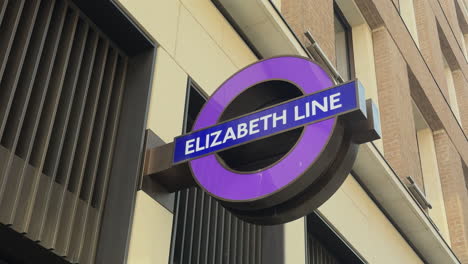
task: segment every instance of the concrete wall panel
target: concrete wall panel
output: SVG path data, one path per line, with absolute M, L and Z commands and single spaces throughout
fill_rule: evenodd
M 400 263 L 423 263 L 416 254 L 386 217 L 369 197 L 352 175 L 349 175 L 342 187 L 323 205 L 318 210 L 330 221 L 337 230 L 369 263 L 389 264 Z

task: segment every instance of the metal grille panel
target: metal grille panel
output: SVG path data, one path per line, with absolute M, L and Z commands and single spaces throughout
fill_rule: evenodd
M 320 241 L 312 235 L 309 235 L 309 258 L 310 256 L 309 263 L 312 264 L 341 264 L 338 260 Z
M 7 225 L 72 262 L 93 263 L 109 177 L 127 71 L 128 58 L 112 43 L 70 2 L 63 0 L 0 0 L 0 223 Z
M 176 202 L 176 208 L 173 234 L 172 257 L 171 263 L 185 264 L 188 263 L 197 263 L 250 264 L 261 263 L 261 249 L 262 231 L 261 226 L 254 225 L 243 221 L 239 219 L 221 206 L 217 201 L 198 188 L 192 188 L 187 190 L 179 192 Z

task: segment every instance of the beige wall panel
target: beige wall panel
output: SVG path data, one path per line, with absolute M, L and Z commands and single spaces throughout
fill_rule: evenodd
M 166 49 L 170 54 L 174 54 L 176 39 L 180 6 L 180 2 L 176 0 L 118 0 L 123 8 L 127 9 L 127 13 L 132 15 L 139 24 L 148 32 L 150 36 L 154 37 L 158 43 Z
M 206 63 L 205 58 L 212 57 L 226 57 L 222 59 L 218 58 L 213 60 L 216 64 L 215 66 L 208 64 L 209 70 L 218 69 L 221 71 L 207 77 L 203 76 L 193 77 L 204 81 L 197 80 L 201 86 L 203 82 L 210 83 L 210 79 L 221 79 L 221 75 L 225 76 L 226 69 L 234 69 L 232 65 L 241 68 L 255 61 L 256 57 L 210 0 L 142 0 L 138 1 L 124 0 L 119 0 L 121 6 L 127 10 L 141 25 L 170 55 L 174 57 L 176 46 L 179 48 L 183 47 L 188 48 L 183 51 L 201 55 L 205 60 L 198 61 L 196 67 L 201 68 L 200 63 Z M 176 59 L 183 69 L 191 74 L 194 68 L 192 59 L 195 57 L 193 55 L 188 58 L 183 58 L 183 60 Z M 185 35 L 189 30 L 194 30 L 200 34 L 195 34 Z M 197 41 L 202 46 L 194 47 L 190 46 Z M 213 90 L 214 88 L 203 87 L 204 89 Z M 184 24 L 179 26 L 181 20 Z M 182 9 L 185 14 L 180 14 Z
M 236 67 L 243 67 L 255 61 L 256 57 L 255 56 L 233 28 L 210 0 L 180 0 L 183 5 L 192 16 L 204 29 L 209 35 L 225 53 L 231 60 Z
M 370 245 L 371 241 L 369 224 L 366 210 L 361 210 L 343 191 L 346 185 L 350 184 L 348 179 L 341 188 L 324 204 L 319 208 L 319 212 L 331 223 L 362 255 L 366 257 L 367 260 L 373 263 L 374 257 Z
M 343 236 L 347 240 L 358 250 L 369 263 L 389 264 L 400 263 L 423 263 L 399 233 L 385 216 L 369 197 L 354 178 L 350 175 L 337 193 L 323 205 L 319 209 L 326 219 L 331 222 L 334 226 Z
M 182 5 L 180 16 L 176 51 L 175 56 L 177 61 L 194 80 L 209 94 L 210 94 L 228 77 L 234 73 L 237 69 L 232 62 L 198 22 L 194 19 L 188 11 Z
M 255 61 L 257 59 L 238 35 L 210 1 L 192 0 L 176 1 L 172 0 L 142 1 L 121 0 L 121 5 L 133 15 L 142 26 L 161 46 L 158 48 L 147 127 L 152 130 L 166 142 L 172 141 L 175 136 L 180 135 L 183 121 L 188 74 L 210 95 L 222 82 L 239 68 Z M 129 252 L 128 263 L 142 264 L 147 263 L 167 263 L 170 249 L 170 239 L 172 227 L 172 215 L 143 192 L 139 192 L 137 198 Z
M 467 56 L 466 41 L 466 38 L 464 34 L 460 30 L 460 38 L 459 36 L 460 41 L 459 44 L 460 42 L 460 47 L 465 57 L 466 60 Z
M 166 142 L 171 142 L 175 136 L 181 135 L 182 130 L 186 93 L 187 77 L 186 73 L 178 66 L 165 50 L 158 48 L 152 89 L 147 127 L 153 131 Z
M 427 197 L 433 208 L 429 210 L 429 215 L 439 229 L 446 242 L 450 245 L 450 239 L 445 208 L 441 183 L 440 179 L 434 142 L 432 132 L 429 128 L 428 128 L 417 131 L 418 145 L 420 149 L 420 156 L 424 179 L 424 186 Z
M 448 98 L 449 105 L 457 121 L 461 124 L 461 120 L 458 101 L 457 102 L 457 97 L 456 90 L 453 78 L 452 72 L 445 59 L 445 68 L 444 70 L 447 82 L 448 92 Z
M 377 83 L 376 76 L 374 58 L 373 46 L 372 33 L 370 29 L 367 24 L 362 24 L 352 28 L 353 44 L 354 60 L 356 76 L 362 83 L 366 89 L 366 98 L 370 98 L 378 105 Z
M 222 49 L 223 49 L 237 68 L 242 68 L 248 65 L 257 61 L 257 58 L 250 49 L 240 37 L 230 24 L 226 23 L 223 23 L 222 39 L 221 44 Z
M 169 257 L 171 236 L 173 216 L 172 214 L 156 202 L 143 191 L 137 192 L 135 212 L 133 222 L 131 233 L 131 237 L 127 264 L 145 264 L 168 263 Z
M 466 135 L 468 135 L 468 82 L 465 77 L 462 71 L 458 70 L 452 72 L 453 79 L 457 97 L 458 106 L 460 113 L 460 118 L 462 126 L 463 129 Z
M 465 57 L 468 59 L 468 52 L 467 48 L 468 40 L 468 34 L 463 34 L 463 42 L 462 42 L 463 44 Z
M 225 23 L 224 18 L 218 10 L 211 1 L 207 0 L 179 0 L 182 4 L 190 14 L 210 36 L 215 42 L 220 43 L 222 38 L 223 24 Z
M 305 240 L 305 219 L 304 217 L 297 220 L 288 223 L 284 225 L 284 230 L 285 246 L 284 250 L 285 258 L 285 264 L 305 264 L 306 249 Z
M 366 99 L 371 98 L 374 103 L 379 107 L 377 84 L 374 59 L 372 32 L 368 25 L 365 22 L 364 24 L 353 26 L 352 29 L 353 47 L 355 72 L 356 78 L 358 78 L 365 87 Z M 373 142 L 379 150 L 379 151 L 383 153 L 383 144 L 382 140 L 377 140 Z
M 411 35 L 417 46 L 419 46 L 419 41 L 417 29 L 416 24 L 416 20 L 415 16 L 413 0 L 405 0 L 400 2 L 400 15 L 402 18 L 405 24 Z

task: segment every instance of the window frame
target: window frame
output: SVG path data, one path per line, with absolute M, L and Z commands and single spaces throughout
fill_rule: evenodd
M 206 104 L 206 102 L 209 97 L 191 77 L 188 77 L 187 80 L 185 102 L 184 110 L 184 114 L 182 126 L 182 134 L 190 132 L 191 131 L 187 129 L 187 124 L 189 115 L 189 111 L 190 97 L 192 93 L 192 89 L 196 92 L 204 99 Z
M 350 81 L 351 80 L 355 78 L 354 56 L 353 47 L 352 29 L 351 25 L 347 21 L 345 16 L 339 7 L 335 1 L 333 4 L 333 8 L 334 18 L 336 18 L 340 22 L 343 27 L 345 31 L 345 38 L 348 56 L 348 60 L 347 62 L 349 78 Z M 336 38 L 334 42 L 335 46 L 335 54 L 336 52 Z M 336 68 L 338 68 L 338 63 L 336 60 Z M 336 59 L 336 53 L 335 55 L 335 61 Z M 338 70 L 339 69 L 336 70 L 342 75 Z M 344 80 L 344 81 L 348 81 L 349 80 Z M 343 75 L 342 78 L 343 80 Z

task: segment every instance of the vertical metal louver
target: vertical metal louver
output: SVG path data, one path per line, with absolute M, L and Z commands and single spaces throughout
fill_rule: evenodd
M 176 208 L 173 233 L 172 255 L 172 259 L 171 263 L 183 264 L 190 263 L 210 263 L 215 264 L 219 263 L 228 264 L 252 264 L 261 263 L 261 252 L 262 230 L 261 226 L 247 223 L 239 219 L 221 206 L 218 202 L 198 188 L 190 188 L 190 189 L 179 192 L 176 202 Z
M 329 251 L 321 242 L 321 241 L 316 238 L 312 235 L 309 235 L 309 242 L 308 240 L 309 246 L 309 263 L 312 264 L 340 264 L 341 262 L 331 253 Z
M 176 195 L 175 212 L 171 250 L 171 263 L 178 264 L 194 263 L 231 264 L 256 264 L 262 262 L 262 227 L 242 221 L 224 208 L 214 199 L 199 188 L 195 187 L 180 192 Z M 187 131 L 192 127 L 193 123 L 205 100 L 195 87 L 194 83 L 189 81 L 187 96 L 186 122 L 183 129 Z
M 128 58 L 109 40 L 71 3 L 65 0 L 0 0 L 0 223 L 7 225 L 73 263 L 93 263 L 109 177 L 127 71 Z

